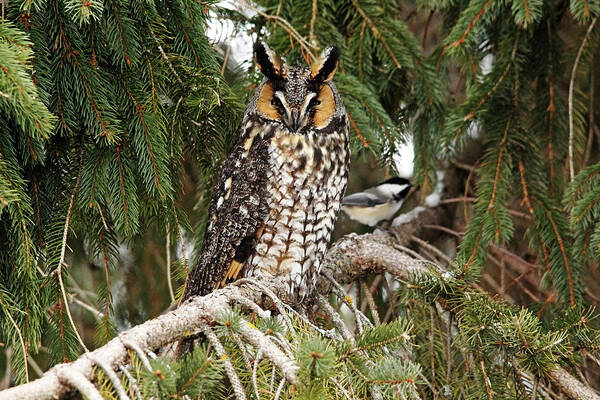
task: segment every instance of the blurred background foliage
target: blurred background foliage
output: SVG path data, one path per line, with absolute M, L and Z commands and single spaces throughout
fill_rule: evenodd
M 173 0 L 12 0 L 0 2 L 0 353 L 1 387 L 30 378 L 54 364 L 75 359 L 85 347 L 100 346 L 120 331 L 161 313 L 179 297 L 202 236 L 207 199 L 218 166 L 234 142 L 245 105 L 261 78 L 249 59 L 253 40 L 263 39 L 290 63 L 310 64 L 328 44 L 342 47 L 342 60 L 335 81 L 343 97 L 351 124 L 353 160 L 348 192 L 359 191 L 392 175 L 411 176 L 418 189 L 403 209 L 419 205 L 436 185 L 436 170 L 446 169 L 442 224 L 425 229 L 424 238 L 453 260 L 450 266 L 454 277 L 533 311 L 546 327 L 587 314 L 588 307 L 598 305 L 600 238 L 600 148 L 598 70 L 600 37 L 598 0 L 422 0 L 401 2 L 392 0 L 209 1 Z M 341 215 L 334 236 L 368 230 Z M 581 375 L 598 385 L 597 365 Z M 578 363 L 585 365 L 589 342 L 580 350 Z M 387 304 L 380 291 L 374 298 L 383 309 Z M 414 249 L 428 252 L 415 242 Z

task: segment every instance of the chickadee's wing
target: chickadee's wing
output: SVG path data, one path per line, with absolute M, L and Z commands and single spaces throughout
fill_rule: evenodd
M 403 200 L 406 196 L 411 187 L 410 182 L 406 181 L 406 183 L 383 183 L 371 188 L 365 190 L 364 192 L 371 194 L 377 197 L 386 201 L 396 201 Z
M 385 202 L 384 200 L 372 194 L 364 192 L 360 192 L 344 197 L 342 201 L 342 206 L 367 207 L 372 207 L 378 205 L 384 204 Z
M 366 189 L 362 192 L 380 200 L 381 201 L 385 201 L 385 199 L 391 199 L 392 195 L 378 186 L 377 186 Z

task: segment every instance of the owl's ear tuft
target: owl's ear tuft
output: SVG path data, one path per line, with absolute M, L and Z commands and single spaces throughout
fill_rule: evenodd
M 338 65 L 340 56 L 340 51 L 338 47 L 328 47 L 323 53 L 319 61 L 314 64 L 311 69 L 312 71 L 311 75 L 312 77 L 312 81 L 318 84 L 321 84 L 332 79 L 333 75 L 334 75 Z
M 259 40 L 254 46 L 254 59 L 259 69 L 268 79 L 277 80 L 282 78 L 283 68 L 283 60 L 273 52 L 266 44 Z

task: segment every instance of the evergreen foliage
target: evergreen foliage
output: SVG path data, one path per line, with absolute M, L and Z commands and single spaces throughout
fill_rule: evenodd
M 382 325 L 360 329 L 363 320 L 346 323 L 356 337 L 342 339 L 330 318 L 310 315 L 314 326 L 292 316 L 292 327 L 282 317 L 254 318 L 235 308 L 218 317 L 210 328 L 225 347 L 223 357 L 204 344 L 181 360 L 151 359 L 151 371 L 135 356 L 123 385 L 147 398 L 227 398 L 234 395 L 226 361 L 231 362 L 249 398 L 416 398 L 507 399 L 555 395 L 543 378 L 558 365 L 575 370 L 598 358 L 597 285 L 594 280 L 600 257 L 600 129 L 598 124 L 600 43 L 599 0 L 429 1 L 365 0 L 234 1 L 235 10 L 212 1 L 170 0 L 15 0 L 0 4 L 0 342 L 5 353 L 0 365 L 9 367 L 13 384 L 32 379 L 27 357 L 45 367 L 76 359 L 84 349 L 105 343 L 121 330 L 154 316 L 181 297 L 193 255 L 201 242 L 208 193 L 219 165 L 234 141 L 246 100 L 260 79 L 254 67 L 232 67 L 229 50 L 218 51 L 206 36 L 208 18 L 225 20 L 255 39 L 262 39 L 292 64 L 312 63 L 324 47 L 335 43 L 343 53 L 336 81 L 350 118 L 355 179 L 375 180 L 384 174 L 366 173 L 359 166 L 375 161 L 387 175 L 392 174 L 398 145 L 410 138 L 414 146 L 416 183 L 422 200 L 435 189 L 438 169 L 448 170 L 443 240 L 433 236 L 434 244 L 452 258 L 446 270 L 434 269 L 400 283 L 396 294 L 385 279 L 369 278 L 374 288 L 368 315 L 387 314 Z M 258 349 L 240 340 L 240 328 L 248 325 L 270 336 L 298 365 L 299 384 L 287 385 L 280 371 Z M 118 396 L 112 384 L 99 369 L 95 381 L 106 399 Z M 330 299 L 343 315 L 350 300 Z M 585 379 L 598 388 L 597 365 Z M 511 261 L 520 265 L 512 275 L 504 279 Z M 441 265 L 427 248 L 414 248 Z M 364 289 L 354 299 L 360 308 Z
M 49 340 L 52 363 L 75 359 L 81 348 L 64 303 L 68 293 L 63 292 L 56 276 L 69 283 L 69 269 L 64 257 L 68 246 L 64 234 L 77 237 L 84 245 L 90 260 L 96 260 L 104 271 L 98 290 L 98 303 L 103 316 L 98 322 L 97 341 L 104 344 L 115 332 L 110 285 L 113 268 L 119 263 L 121 244 L 143 248 L 142 234 L 151 227 L 174 237 L 180 226 L 189 227 L 186 217 L 176 204 L 176 194 L 181 191 L 182 162 L 186 153 L 193 154 L 203 167 L 204 188 L 209 187 L 211 177 L 234 134 L 241 109 L 239 98 L 220 73 L 221 63 L 218 55 L 204 34 L 207 6 L 191 2 L 51 2 L 11 2 L 0 25 L 0 201 L 0 242 L 4 250 L 0 256 L 1 291 L 3 295 L 3 314 L 11 314 L 16 324 L 3 317 L 0 326 L 5 341 L 17 344 L 17 332 L 23 337 L 26 346 L 14 346 L 13 362 L 20 363 L 18 382 L 25 379 L 22 350 L 37 353 L 44 334 Z M 65 291 L 72 294 L 68 283 Z

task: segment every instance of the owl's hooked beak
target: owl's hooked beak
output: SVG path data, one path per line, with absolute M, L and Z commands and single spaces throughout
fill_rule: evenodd
M 297 132 L 300 127 L 300 114 L 298 109 L 294 108 L 291 111 L 291 120 L 289 125 L 290 129 L 294 132 Z

